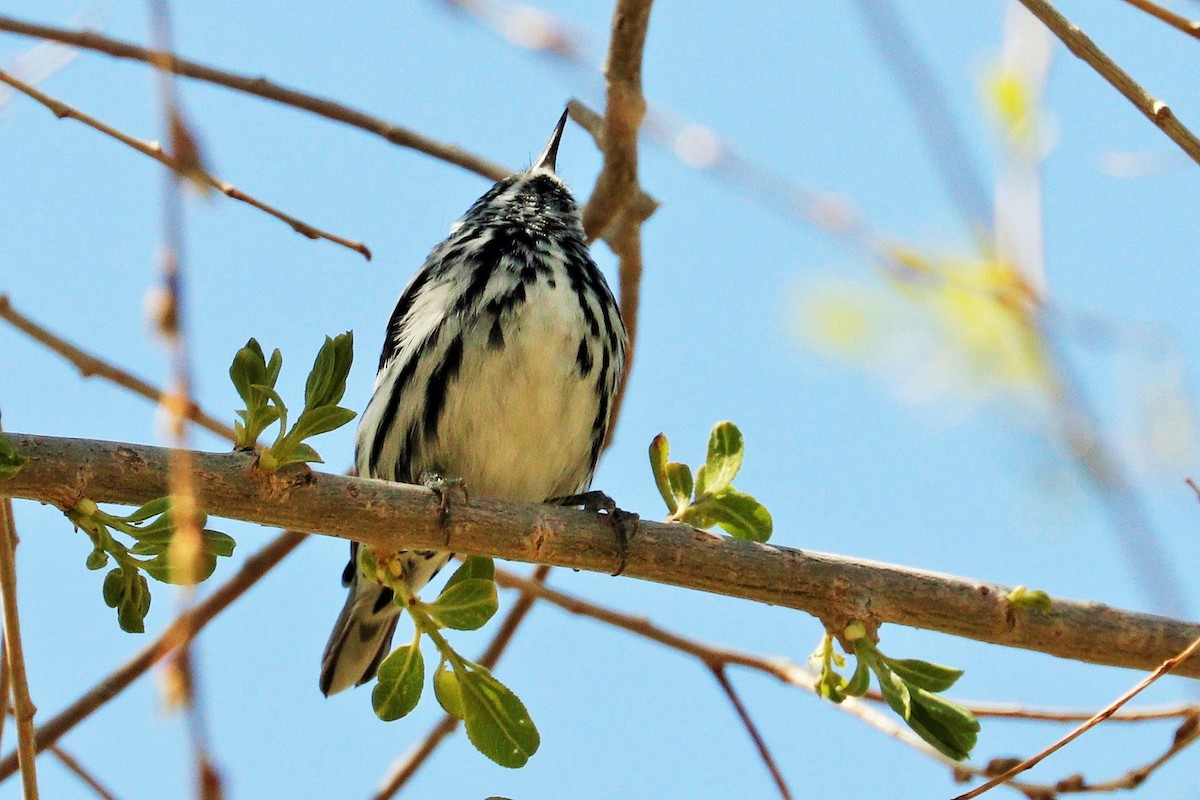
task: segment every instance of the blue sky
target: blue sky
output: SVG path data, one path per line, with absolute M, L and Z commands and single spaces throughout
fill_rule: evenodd
M 641 182 L 663 205 L 644 230 L 646 268 L 637 359 L 622 419 L 594 484 L 646 518 L 664 514 L 647 466 L 646 447 L 660 430 L 671 438 L 674 456 L 697 463 L 712 423 L 732 418 L 747 436 L 747 458 L 739 483 L 773 511 L 777 543 L 1043 589 L 1057 595 L 1153 611 L 1122 556 L 1092 489 L 1079 479 L 1028 405 L 904 402 L 880 376 L 820 356 L 797 333 L 797 308 L 829 281 L 876 281 L 862 254 L 742 196 L 645 140 Z M 214 86 L 183 82 L 179 89 L 216 174 L 309 222 L 370 244 L 376 260 L 298 236 L 279 222 L 224 198 L 188 203 L 187 314 L 198 398 L 209 411 L 232 420 L 237 399 L 225 370 L 249 336 L 284 352 L 283 396 L 296 398 L 321 337 L 353 328 L 358 352 L 345 403 L 365 406 L 388 313 L 414 269 L 488 183 L 478 177 L 360 132 Z M 657 4 L 643 67 L 646 96 L 794 182 L 845 198 L 876 230 L 923 252 L 969 253 L 973 245 L 942 185 L 898 85 L 865 34 L 854 4 L 817 0 L 811 3 Z M 706 670 L 680 654 L 549 607 L 537 607 L 497 672 L 525 701 L 542 732 L 542 749 L 525 769 L 510 772 L 487 762 L 461 736 L 441 748 L 408 790 L 412 797 L 768 797 L 774 790 L 745 733 Z M 435 2 L 324 4 L 213 2 L 175 5 L 175 40 L 181 54 L 337 99 L 516 168 L 537 154 L 568 97 L 603 105 L 598 72 L 560 69 Z M 1055 130 L 1043 174 L 1047 274 L 1054 303 L 1127 332 L 1151 330 L 1177 354 L 1187 384 L 1199 358 L 1194 309 L 1199 292 L 1196 167 L 1109 86 L 1057 44 L 1046 102 Z M 167 361 L 143 319 L 143 297 L 157 279 L 161 176 L 158 164 L 21 99 L 0 109 L 0 286 L 17 308 L 98 354 L 161 382 Z M 365 689 L 325 700 L 317 690 L 318 656 L 341 603 L 342 542 L 312 539 L 204 632 L 198 651 L 216 757 L 231 798 L 367 796 L 391 761 L 419 739 L 439 713 L 432 701 L 396 724 L 376 721 Z M 89 547 L 55 510 L 18 503 L 20 592 L 33 696 L 44 719 L 145 643 L 120 631 L 84 561 Z M 797 797 L 858 790 L 871 797 L 948 797 L 956 792 L 946 771 L 806 694 L 752 673 L 732 675 Z M 163 442 L 152 407 L 73 370 L 9 328 L 0 326 L 0 404 L 7 430 L 152 443 Z M 707 641 L 803 661 L 821 637 L 820 623 L 804 614 L 607 576 L 556 572 L 553 585 Z M 1139 676 L 889 625 L 881 648 L 965 668 L 954 696 L 1039 706 L 1100 707 Z M 188 771 L 181 723 L 161 713 L 154 680 L 145 677 L 62 742 L 125 799 L 186 796 Z M 999 51 L 1004 3 L 897 2 L 940 81 L 987 180 L 995 179 L 999 138 L 979 102 L 979 81 Z M 1120 4 L 1073 1 L 1059 6 L 1150 90 L 1169 101 L 1182 121 L 1200 126 L 1196 42 Z M 158 137 L 153 83 L 146 68 L 85 53 L 41 88 L 140 137 Z M 1139 393 L 1143 352 L 1063 332 L 1064 349 L 1112 436 Z M 1053 781 L 1078 771 L 1100 781 L 1159 755 L 1171 739 L 1171 725 L 1102 728 L 1048 761 L 1032 778 Z M 1135 476 L 1158 536 L 1185 578 L 1200 566 L 1194 540 L 1200 509 L 1182 482 L 1191 461 Z M 989 721 L 981 734 L 977 758 L 1029 754 L 1063 732 L 1054 726 Z M 612 11 L 607 3 L 559 2 L 552 9 L 578 29 L 592 62 L 602 61 Z M 600 160 L 588 136 L 569 127 L 559 156 L 560 172 L 581 197 L 589 192 Z M 1163 768 L 1143 791 L 1159 799 L 1193 797 L 1198 755 L 1190 751 Z M 140 3 L 101 8 L 105 32 L 142 41 L 147 27 Z M 1113 151 L 1149 154 L 1168 168 L 1132 180 L 1105 173 L 1102 159 Z M 47 23 L 71 24 L 81 3 L 27 0 L 0 10 Z M 44 797 L 83 796 L 74 779 L 43 758 Z M 317 441 L 333 471 L 350 464 L 352 429 Z M 159 586 L 147 625 L 151 635 L 172 618 L 171 592 Z M 244 558 L 272 532 L 227 523 Z M 1164 680 L 1146 702 L 1185 699 L 1186 683 Z M 1 35 L 0 65 L 29 50 L 30 40 Z M 456 637 L 468 654 L 484 647 L 487 631 Z M 615 281 L 613 258 L 599 246 L 596 259 Z M 223 443 L 197 432 L 195 445 L 219 451 Z

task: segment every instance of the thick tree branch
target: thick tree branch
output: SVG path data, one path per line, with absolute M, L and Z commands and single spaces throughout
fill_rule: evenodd
M 1200 635 L 1200 627 L 1157 616 L 1118 610 L 1096 603 L 1056 600 L 1048 613 L 1015 609 L 1005 600 L 1009 587 L 880 563 L 735 540 L 682 526 L 642 522 L 628 549 L 625 573 L 631 577 L 804 610 L 835 629 L 853 619 L 906 625 L 1087 662 L 1150 670 L 1179 652 Z M 297 471 L 285 476 L 264 474 L 254 467 L 254 455 L 196 453 L 194 463 L 201 506 L 214 515 L 359 540 L 382 551 L 399 548 L 446 549 L 448 537 L 454 551 L 601 572 L 610 572 L 619 555 L 609 521 L 578 510 L 473 499 L 472 505 L 455 505 L 448 528 L 440 525 L 437 498 L 427 489 L 375 480 Z M 0 494 L 70 507 L 84 496 L 101 503 L 139 504 L 167 493 L 168 449 L 109 442 L 10 434 L 19 452 L 31 460 L 14 478 L 0 484 Z M 1178 667 L 1177 674 L 1200 678 L 1200 658 L 1193 658 Z

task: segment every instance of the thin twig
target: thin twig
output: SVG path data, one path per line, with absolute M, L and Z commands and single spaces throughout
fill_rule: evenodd
M 400 791 L 432 754 L 444 739 L 456 730 L 458 721 L 446 713 L 416 747 L 389 767 L 382 784 L 371 800 L 387 800 Z M 538 596 L 530 592 L 524 592 L 519 597 L 480 658 L 478 662 L 489 670 L 493 669 L 515 633 L 531 609 Z M 551 568 L 540 564 L 526 580 L 532 585 L 543 585 Z
M 39 753 L 56 742 L 76 725 L 125 689 L 135 680 L 172 652 L 184 629 L 189 627 L 196 634 L 243 594 L 305 539 L 306 534 L 286 530 L 246 560 L 238 572 L 188 612 L 188 620 L 177 618 L 151 643 L 62 711 L 37 728 L 36 747 Z M 17 758 L 11 754 L 0 761 L 0 780 L 7 778 L 17 769 Z
M 747 730 L 772 778 L 776 784 L 781 796 L 785 800 L 791 800 L 792 796 L 788 787 L 764 740 L 745 707 L 729 680 L 724 665 L 719 664 L 709 664 L 710 670 L 732 704 L 744 726 Z
M 98 119 L 44 93 L 27 83 L 0 69 L 0 81 L 9 85 L 46 107 L 59 118 L 74 119 L 154 159 L 175 172 L 186 168 L 172 155 L 166 154 L 159 143 L 135 138 Z M 296 232 L 310 239 L 323 239 L 358 252 L 369 260 L 371 256 L 370 250 L 363 244 L 319 229 L 263 202 L 200 168 L 188 166 L 188 176 L 232 198 L 252 206 L 284 222 Z
M 101 358 L 85 351 L 55 334 L 15 309 L 7 295 L 0 293 L 0 317 L 28 336 L 61 356 L 74 366 L 83 378 L 100 377 L 153 402 L 160 403 L 165 399 L 163 390 Z M 205 412 L 194 402 L 189 402 L 184 409 L 187 418 L 214 434 L 233 441 L 235 437 L 233 429 Z
M 204 65 L 172 54 L 169 67 L 175 74 L 224 86 L 228 88 L 305 110 L 331 120 L 343 123 L 377 135 L 394 144 L 420 152 L 495 181 L 513 172 L 501 165 L 470 153 L 456 146 L 442 143 L 395 124 L 340 103 L 282 86 L 264 78 L 239 74 Z M 108 37 L 93 31 L 74 31 L 26 22 L 8 16 L 0 16 L 0 31 L 57 41 L 116 57 L 153 64 L 157 54 L 152 50 Z
M 1009 781 L 1014 777 L 1035 766 L 1047 757 L 1071 742 L 1092 728 L 1109 718 L 1113 713 L 1164 675 L 1172 671 L 1189 658 L 1200 649 L 1200 636 L 1179 654 L 1166 660 L 1148 676 L 1085 722 L 1037 754 L 1021 762 L 984 784 L 958 796 L 953 800 L 972 800 L 993 788 Z
M 856 0 L 856 5 L 870 41 L 888 67 L 888 72 L 900 88 L 917 123 L 930 156 L 944 187 L 972 233 L 983 230 L 991 216 L 989 199 L 981 172 L 958 124 L 941 81 L 921 51 L 896 4 L 877 0 Z
M 95 794 L 104 800 L 116 800 L 115 796 L 89 771 L 74 757 L 56 745 L 52 745 L 49 750 L 67 769 L 85 784 L 92 789 Z
M 1097 46 L 1080 28 L 1069 21 L 1046 0 L 1019 0 L 1023 5 L 1036 16 L 1062 41 L 1073 54 L 1082 59 L 1132 103 L 1139 111 L 1158 127 L 1194 161 L 1200 165 L 1200 140 L 1174 116 L 1168 105 L 1151 95 Z
M 2 604 L 4 655 L 8 665 L 8 681 L 11 688 L 12 708 L 18 740 L 17 762 L 21 771 L 24 800 L 37 800 L 39 795 L 36 771 L 35 735 L 33 721 L 36 710 L 31 698 L 27 677 L 24 653 L 20 629 L 16 579 L 15 554 L 17 537 L 11 499 L 3 496 L 0 500 L 0 600 Z M 7 707 L 7 691 L 4 706 Z M 0 725 L 5 721 L 0 716 Z
M 11 684 L 9 666 L 3 636 L 0 636 L 0 738 L 1 740 L 11 709 Z
M 1128 4 L 1196 38 L 1200 38 L 1200 21 L 1191 20 L 1148 0 L 1123 0 Z

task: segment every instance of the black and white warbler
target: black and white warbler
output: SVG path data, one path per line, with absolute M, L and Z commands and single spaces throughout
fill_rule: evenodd
M 576 495 L 588 489 L 605 438 L 625 356 L 627 334 L 611 291 L 588 251 L 578 205 L 554 169 L 567 115 L 563 114 L 542 154 L 529 169 L 503 179 L 477 200 L 433 251 L 402 294 L 390 319 L 372 397 L 360 421 L 355 445 L 358 475 L 419 484 L 434 476 L 461 481 L 471 495 L 534 503 Z M 360 574 L 355 544 L 342 579 L 350 592 L 323 654 L 320 687 L 327 696 L 370 680 L 390 648 L 399 613 L 391 591 Z M 414 592 L 427 583 L 452 556 L 447 552 L 410 551 L 402 565 L 403 575 Z

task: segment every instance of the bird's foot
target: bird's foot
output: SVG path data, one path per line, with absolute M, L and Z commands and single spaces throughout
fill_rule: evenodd
M 435 493 L 439 500 L 439 521 L 443 528 L 448 528 L 450 519 L 451 500 L 449 495 L 454 491 L 461 492 L 463 504 L 470 504 L 469 494 L 463 479 L 459 477 L 447 477 L 434 470 L 425 470 L 420 475 L 420 483 Z M 450 545 L 450 535 L 448 529 L 446 535 L 446 544 Z
M 629 541 L 636 532 L 638 522 L 640 518 L 638 514 L 620 509 L 612 498 L 602 491 L 595 490 L 552 499 L 547 503 L 561 506 L 576 507 L 606 517 L 612 524 L 616 538 L 618 557 L 617 567 L 610 575 L 619 576 L 624 570 L 626 565 Z

